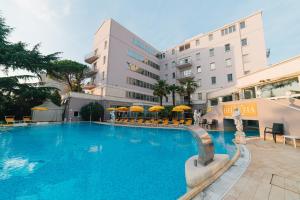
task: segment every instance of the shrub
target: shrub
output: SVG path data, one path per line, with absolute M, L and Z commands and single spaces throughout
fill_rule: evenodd
M 89 121 L 91 117 L 92 122 L 93 121 L 99 121 L 99 120 L 103 121 L 104 113 L 104 109 L 102 105 L 96 102 L 92 102 L 82 107 L 80 111 L 80 115 L 82 120 L 85 121 Z

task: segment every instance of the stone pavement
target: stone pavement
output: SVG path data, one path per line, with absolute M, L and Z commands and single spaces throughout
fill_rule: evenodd
M 258 139 L 260 140 L 253 140 L 247 141 L 247 147 L 251 153 L 251 161 L 246 171 L 242 176 L 223 198 L 226 200 L 293 200 L 295 199 L 300 200 L 300 148 L 295 149 L 290 145 L 276 144 L 272 141 L 265 141 Z

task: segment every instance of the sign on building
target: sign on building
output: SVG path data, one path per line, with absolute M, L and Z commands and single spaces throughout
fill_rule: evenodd
M 223 105 L 223 113 L 224 117 L 232 117 L 234 109 L 238 107 L 241 113 L 241 116 L 244 117 L 257 117 L 257 104 L 255 103 L 241 103 L 237 104 L 231 104 Z

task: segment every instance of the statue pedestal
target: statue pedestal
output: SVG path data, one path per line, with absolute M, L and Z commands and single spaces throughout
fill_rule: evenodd
M 235 136 L 235 142 L 239 144 L 246 144 L 246 137 L 244 132 L 242 131 L 236 131 Z
M 195 164 L 195 160 L 199 159 L 198 158 L 198 154 L 191 157 L 186 161 L 185 166 L 185 173 L 187 188 L 188 191 L 201 184 L 205 182 L 209 179 L 215 176 L 215 174 L 225 166 L 229 161 L 229 156 L 226 154 L 215 154 L 214 159 L 213 161 L 208 164 L 209 165 L 204 166 L 199 163 L 196 167 Z

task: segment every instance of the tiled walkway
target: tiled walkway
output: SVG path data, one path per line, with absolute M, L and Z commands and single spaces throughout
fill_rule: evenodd
M 271 141 L 255 140 L 247 141 L 247 147 L 251 153 L 251 162 L 247 170 L 227 194 L 224 199 L 229 200 L 268 200 L 291 200 L 295 199 L 300 200 L 300 148 L 296 149 L 289 145 L 285 146 L 281 144 L 275 144 Z

